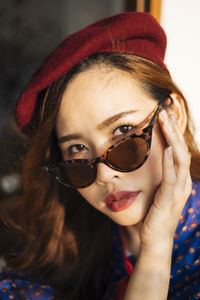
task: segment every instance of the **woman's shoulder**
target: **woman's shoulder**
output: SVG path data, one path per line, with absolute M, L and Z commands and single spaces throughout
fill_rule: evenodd
M 194 190 L 199 193 L 200 193 L 200 180 L 198 181 L 194 179 L 192 181 L 192 186 L 193 190 Z
M 200 234 L 200 182 L 193 180 L 192 183 L 192 188 L 190 196 L 187 201 L 182 212 L 177 229 L 182 234 L 187 232 L 191 234 L 192 232 L 197 230 L 197 228 Z
M 200 206 L 200 182 L 196 180 L 192 180 L 192 188 L 190 196 L 188 199 L 188 201 L 186 203 L 186 208 L 188 208 L 188 206 L 193 207 L 199 208 Z
M 29 279 L 25 274 L 18 272 L 13 271 L 6 268 L 5 267 L 0 274 L 0 299 L 3 300 L 22 300 L 20 299 L 29 300 L 49 300 L 54 298 L 55 293 L 54 289 L 47 285 L 37 282 L 35 282 Z
M 200 211 L 200 182 L 195 180 L 193 180 L 192 183 L 192 190 L 189 198 L 186 204 L 186 207 L 190 207 L 194 209 L 199 215 Z

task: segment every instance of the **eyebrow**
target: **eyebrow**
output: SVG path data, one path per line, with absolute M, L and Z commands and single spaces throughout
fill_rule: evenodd
M 111 124 L 115 122 L 121 118 L 129 114 L 131 114 L 136 112 L 139 110 L 130 110 L 128 111 L 122 112 L 115 115 L 105 120 L 97 126 L 97 130 L 102 130 L 104 129 Z M 58 140 L 59 144 L 61 144 L 68 141 L 75 139 L 80 139 L 83 137 L 79 134 L 69 134 L 71 135 L 66 135 L 59 138 Z

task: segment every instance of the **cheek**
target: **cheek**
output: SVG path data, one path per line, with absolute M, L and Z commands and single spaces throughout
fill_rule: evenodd
M 77 189 L 77 190 L 84 199 L 93 206 L 96 207 L 95 204 L 98 202 L 94 200 L 97 198 L 96 192 L 95 194 L 95 191 L 93 191 L 92 186 L 89 186 L 89 187 L 81 189 Z

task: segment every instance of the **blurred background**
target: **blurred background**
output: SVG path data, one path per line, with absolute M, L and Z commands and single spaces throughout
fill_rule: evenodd
M 13 111 L 18 97 L 28 82 L 31 75 L 38 67 L 46 56 L 68 35 L 101 18 L 124 11 L 146 11 L 154 15 L 164 28 L 167 34 L 168 42 L 166 57 L 166 63 L 174 79 L 186 96 L 196 128 L 196 139 L 200 146 L 200 114 L 199 77 L 200 61 L 199 57 L 200 49 L 200 0 L 194 0 L 110 0 L 31 0 L 8 0 L 0 2 L 0 213 L 2 215 L 9 210 L 14 214 L 18 207 L 18 196 L 21 190 L 20 171 L 21 167 L 20 158 L 25 154 L 29 141 L 16 128 Z M 13 240 L 13 236 L 8 234 L 6 228 L 0 222 L 0 255 Z

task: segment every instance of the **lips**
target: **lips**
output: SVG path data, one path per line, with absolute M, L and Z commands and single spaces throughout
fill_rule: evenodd
M 123 210 L 129 207 L 133 202 L 137 196 L 140 192 L 138 191 L 120 191 L 118 192 L 109 194 L 105 199 L 106 206 L 113 211 L 115 211 L 115 212 Z

